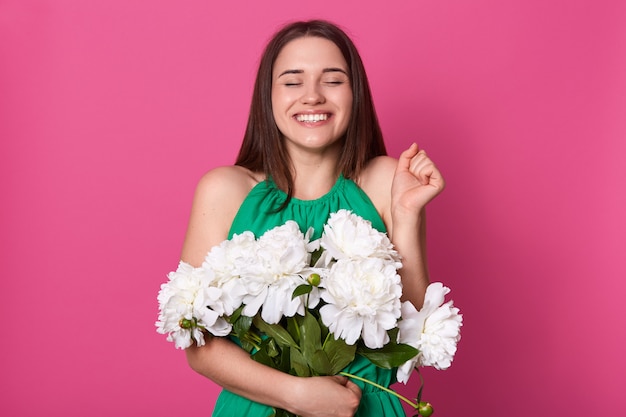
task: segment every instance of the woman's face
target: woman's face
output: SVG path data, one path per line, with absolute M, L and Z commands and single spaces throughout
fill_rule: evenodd
M 273 114 L 278 128 L 285 138 L 288 149 L 300 148 L 321 151 L 335 144 L 345 134 L 350 120 L 353 97 L 348 71 L 348 66 L 339 49 L 332 41 L 317 37 L 303 37 L 294 40 L 285 45 L 279 54 L 274 64 L 272 78 L 272 102 Z

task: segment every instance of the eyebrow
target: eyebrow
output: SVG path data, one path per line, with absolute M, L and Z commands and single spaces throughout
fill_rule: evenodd
M 347 72 L 344 70 L 340 68 L 335 67 L 332 67 L 328 68 L 324 68 L 321 73 L 326 73 L 339 72 L 344 74 L 348 76 Z M 304 70 L 298 69 L 290 69 L 281 73 L 278 77 L 279 78 L 283 76 L 283 75 L 294 74 L 300 74 L 304 73 Z

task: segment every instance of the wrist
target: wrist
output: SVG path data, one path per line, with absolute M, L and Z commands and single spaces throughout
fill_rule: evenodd
M 287 374 L 285 374 L 283 389 L 280 390 L 283 394 L 279 400 L 280 402 L 279 407 L 285 410 L 297 415 L 301 414 L 301 407 L 302 402 L 300 400 L 302 393 L 306 392 L 306 388 L 302 386 L 307 378 L 299 377 Z
M 401 207 L 394 207 L 391 211 L 391 218 L 394 228 L 403 229 L 414 230 L 419 229 L 421 225 L 425 222 L 425 207 L 417 211 L 413 210 L 405 209 Z

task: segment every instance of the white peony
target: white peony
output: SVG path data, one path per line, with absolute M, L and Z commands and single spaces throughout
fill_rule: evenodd
M 161 285 L 157 299 L 159 303 L 159 316 L 156 324 L 158 333 L 167 334 L 167 340 L 174 342 L 176 347 L 183 349 L 189 347 L 194 340 L 199 347 L 205 344 L 203 329 L 217 336 L 227 336 L 230 332 L 231 326 L 222 316 L 223 312 L 219 310 L 219 301 L 223 290 L 209 285 L 213 277 L 212 272 L 201 268 L 194 268 L 190 265 L 181 261 L 176 271 L 168 273 L 169 281 Z
M 450 289 L 437 282 L 429 285 L 426 291 L 423 308 L 419 311 L 409 302 L 403 302 L 402 307 L 402 319 L 398 324 L 399 332 L 397 342 L 411 345 L 421 352 L 414 358 L 398 368 L 397 377 L 398 381 L 406 383 L 414 367 L 419 366 L 431 366 L 441 370 L 447 369 L 451 365 L 460 336 L 460 328 L 462 324 L 462 316 L 457 308 L 453 307 L 453 300 L 444 304 L 445 295 L 449 293 Z
M 240 307 L 246 294 L 246 288 L 241 278 L 241 274 L 257 263 L 256 254 L 258 244 L 254 236 L 251 232 L 248 231 L 241 234 L 235 234 L 232 239 L 223 241 L 220 245 L 214 246 L 207 255 L 203 263 L 202 268 L 213 272 L 213 278 L 210 285 L 222 289 L 222 296 L 220 300 L 221 309 L 225 315 L 232 315 L 234 311 Z
M 370 222 L 348 210 L 342 209 L 330 215 L 319 243 L 325 250 L 320 259 L 321 266 L 328 266 L 332 260 L 363 258 L 380 258 L 393 263 L 396 269 L 401 268 L 400 256 L 393 248 L 392 244 L 387 235 L 373 228 Z
M 310 267 L 311 253 L 316 247 L 317 243 L 309 241 L 310 231 L 306 235 L 301 232 L 297 223 L 293 221 L 287 221 L 284 225 L 273 228 L 262 235 L 258 240 L 258 245 L 256 249 L 256 263 L 247 266 L 241 273 L 246 292 L 243 299 L 244 305 L 243 314 L 251 317 L 255 315 L 261 310 L 261 316 L 264 321 L 270 324 L 277 324 L 283 316 L 292 317 L 297 313 L 304 314 L 306 299 L 310 300 L 308 307 L 316 307 L 319 297 L 316 288 L 308 296 L 302 296 L 292 299 L 293 292 L 299 285 L 307 283 L 306 279 L 315 270 Z
M 378 258 L 355 260 L 338 260 L 331 268 L 328 274 L 322 281 L 321 298 L 328 303 L 320 308 L 320 313 L 322 321 L 336 337 L 343 339 L 350 345 L 355 344 L 361 336 L 365 345 L 370 348 L 380 348 L 390 340 L 387 331 L 395 327 L 400 316 L 400 298 L 402 291 L 401 280 L 394 266 Z

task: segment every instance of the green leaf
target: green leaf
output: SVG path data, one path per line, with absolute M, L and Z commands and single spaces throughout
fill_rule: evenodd
M 306 311 L 304 317 L 298 317 L 300 333 L 300 342 L 301 350 L 305 358 L 311 363 L 312 358 L 316 351 L 322 350 L 321 334 L 321 330 L 316 318 Z
M 311 376 L 310 368 L 306 360 L 303 355 L 299 350 L 295 349 L 290 349 L 290 353 L 291 367 L 297 376 L 304 377 Z
M 329 332 L 328 328 L 324 324 L 320 315 L 320 317 L 317 318 L 317 320 L 321 330 L 321 335 L 320 340 L 328 340 L 329 337 L 333 337 L 331 336 L 333 335 L 329 336 Z
M 343 369 L 354 360 L 356 349 L 356 345 L 349 345 L 342 339 L 336 339 L 331 335 L 324 344 L 324 349 L 330 362 L 331 369 L 329 374 L 334 375 Z
M 289 357 L 289 348 L 281 349 L 272 338 L 266 338 L 261 343 L 258 351 L 251 355 L 254 360 L 261 363 L 284 372 L 288 372 L 290 370 Z
M 419 352 L 417 349 L 405 344 L 398 344 L 391 342 L 379 349 L 370 349 L 361 345 L 357 350 L 357 353 L 365 357 L 379 367 L 389 369 L 399 366 L 416 356 Z
M 255 348 L 254 342 L 259 338 L 251 329 L 252 321 L 252 317 L 245 316 L 239 315 L 237 319 L 233 324 L 233 333 L 240 339 L 241 345 L 247 352 L 251 353 Z
M 324 250 L 324 249 L 320 247 L 320 248 L 313 252 L 312 251 L 311 257 L 311 261 L 310 265 L 315 265 L 321 256 Z
M 270 338 L 269 338 L 262 344 L 266 345 L 266 349 L 267 353 L 270 357 L 275 358 L 279 356 L 281 352 L 280 348 L 277 345 L 274 339 Z
M 291 317 L 286 319 L 287 325 L 287 330 L 290 335 L 291 335 L 295 342 L 299 345 L 300 341 L 300 334 L 299 325 L 297 320 L 296 317 Z
M 394 328 L 387 331 L 389 337 L 392 342 L 397 344 L 397 342 L 394 342 L 398 340 L 397 336 L 399 331 L 399 328 L 397 327 Z
M 275 361 L 277 364 L 277 369 L 278 369 L 285 373 L 289 373 L 291 369 L 290 351 L 293 350 L 287 346 L 283 348 L 279 348 L 280 355 Z M 295 350 L 297 349 L 292 349 Z
M 322 350 L 318 350 L 313 353 L 310 361 L 311 367 L 315 374 L 324 376 L 328 375 L 332 375 L 332 366 L 330 361 L 326 353 Z
M 228 319 L 228 321 L 232 324 L 234 324 L 239 318 L 240 317 L 245 306 L 243 305 L 233 312 L 233 313 Z
M 244 316 L 242 315 L 237 318 L 237 320 L 233 322 L 233 330 L 237 336 L 241 339 L 245 334 L 249 332 L 253 321 L 252 317 Z
M 287 330 L 281 326 L 276 324 L 269 324 L 264 321 L 258 316 L 256 316 L 253 321 L 254 325 L 268 336 L 275 339 L 277 344 L 282 347 L 288 346 L 290 347 L 299 348 L 295 342 Z
M 275 368 L 275 364 L 274 361 L 265 348 L 266 347 L 262 347 L 262 348 L 253 354 L 251 356 L 252 359 L 258 362 L 270 367 Z
M 310 293 L 312 290 L 312 285 L 308 284 L 302 284 L 295 288 L 295 289 L 292 295 L 292 300 L 299 296 Z

